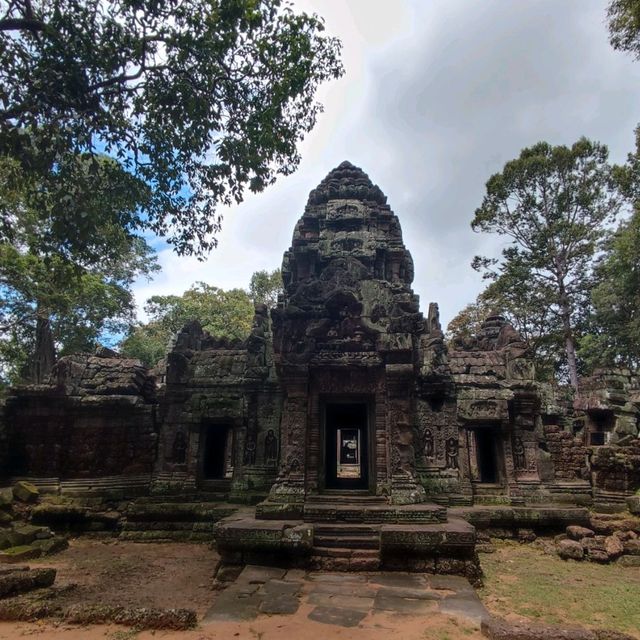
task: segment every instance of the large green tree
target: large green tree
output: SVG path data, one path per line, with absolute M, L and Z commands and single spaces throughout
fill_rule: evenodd
M 488 179 L 486 194 L 481 205 L 476 211 L 472 226 L 473 230 L 498 234 L 509 241 L 498 258 L 475 257 L 473 266 L 495 283 L 522 300 L 528 298 L 544 308 L 544 312 L 549 321 L 548 328 L 538 327 L 544 333 L 552 334 L 560 327 L 564 349 L 564 358 L 570 382 L 575 389 L 578 384 L 578 368 L 576 346 L 582 314 L 588 303 L 592 281 L 594 260 L 606 235 L 608 225 L 618 214 L 621 204 L 617 190 L 613 188 L 612 174 L 606 147 L 583 138 L 570 147 L 550 145 L 542 142 L 523 150 L 518 158 L 507 163 L 502 171 Z
M 93 189 L 68 190 L 64 202 L 66 215 L 79 221 L 75 227 L 76 233 L 71 238 L 62 218 L 54 213 L 60 202 L 17 161 L 6 157 L 0 159 L 0 208 L 8 223 L 0 240 L 0 376 L 11 382 L 25 380 L 40 382 L 47 376 L 56 357 L 71 352 L 93 349 L 100 335 L 124 330 L 134 318 L 135 305 L 130 289 L 134 279 L 142 275 L 149 275 L 156 269 L 155 256 L 144 240 L 126 229 L 121 223 L 136 212 L 138 204 L 138 194 L 146 188 L 109 158 L 77 156 L 59 169 L 72 172 L 93 185 Z
M 171 337 L 189 321 L 198 320 L 207 331 L 214 335 L 235 339 L 244 339 L 250 334 L 254 313 L 254 306 L 247 292 L 242 289 L 224 290 L 199 281 L 181 295 L 154 296 L 148 299 L 144 308 L 150 319 L 147 323 L 137 325 L 123 341 L 120 346 L 121 352 L 130 357 L 138 358 L 149 366 L 154 366 L 164 355 Z
M 320 82 L 342 75 L 338 40 L 325 36 L 321 18 L 296 11 L 280 0 L 0 0 L 0 156 L 14 159 L 37 180 L 56 207 L 50 207 L 51 215 L 62 216 L 71 243 L 82 219 L 65 215 L 64 199 L 70 190 L 86 190 L 90 185 L 69 170 L 78 154 L 106 153 L 148 186 L 127 223 L 165 236 L 178 252 L 198 254 L 214 246 L 221 219 L 217 205 L 241 201 L 246 187 L 256 192 L 273 182 L 277 174 L 290 174 L 299 163 L 297 144 L 314 125 L 321 106 L 313 99 Z M 11 218 L 3 214 L 0 229 L 11 227 Z
M 593 312 L 590 320 L 591 331 L 582 339 L 580 354 L 591 367 L 611 365 L 623 365 L 635 370 L 640 369 L 640 208 L 637 208 L 631 218 L 624 221 L 609 242 L 608 251 L 596 269 L 597 286 L 593 288 L 592 297 Z

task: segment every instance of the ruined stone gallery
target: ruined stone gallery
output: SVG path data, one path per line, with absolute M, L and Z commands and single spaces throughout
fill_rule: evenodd
M 525 341 L 500 315 L 490 316 L 475 339 L 446 346 L 434 302 L 424 315 L 412 289 L 413 261 L 403 242 L 400 223 L 383 193 L 362 170 L 344 161 L 311 192 L 282 265 L 285 291 L 276 308 L 257 307 L 250 338 L 232 343 L 207 334 L 195 321 L 176 334 L 162 363 L 153 371 L 109 351 L 61 358 L 47 385 L 16 387 L 5 403 L 0 438 L 0 466 L 7 482 L 22 478 L 61 496 L 101 496 L 114 501 L 138 498 L 122 533 L 142 531 L 161 539 L 172 537 L 171 515 L 149 514 L 163 499 L 177 510 L 188 503 L 229 501 L 188 530 L 189 535 L 215 536 L 224 564 L 266 563 L 345 569 L 409 569 L 462 574 L 477 580 L 476 527 L 549 528 L 582 523 L 591 504 L 615 511 L 638 506 L 633 494 L 640 486 L 640 389 L 637 378 L 624 371 L 604 371 L 581 381 L 579 394 L 572 398 L 563 389 L 537 382 Z

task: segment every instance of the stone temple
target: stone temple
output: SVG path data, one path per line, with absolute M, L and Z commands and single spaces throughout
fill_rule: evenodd
M 626 371 L 602 371 L 581 382 L 577 396 L 537 380 L 525 341 L 500 315 L 487 318 L 475 339 L 446 346 L 435 303 L 424 316 L 411 287 L 415 270 L 398 221 L 380 188 L 360 169 L 344 161 L 311 192 L 282 265 L 285 292 L 274 309 L 258 306 L 249 339 L 232 342 L 206 334 L 196 321 L 184 327 L 172 340 L 163 365 L 151 371 L 110 351 L 61 358 L 48 385 L 15 388 L 6 402 L 0 436 L 0 467 L 7 479 L 28 478 L 43 490 L 129 502 L 129 529 L 139 506 L 228 503 L 197 530 L 212 532 L 225 564 L 266 563 L 354 570 L 380 568 L 460 573 L 477 580 L 476 527 L 542 528 L 580 522 L 590 504 L 618 510 L 640 485 L 639 381 Z M 162 514 L 154 516 L 157 530 L 166 530 Z

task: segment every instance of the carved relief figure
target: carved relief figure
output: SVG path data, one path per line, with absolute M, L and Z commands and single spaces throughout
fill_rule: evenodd
M 526 468 L 525 449 L 521 436 L 516 436 L 513 443 L 513 453 L 514 467 L 518 470 L 522 470 Z
M 186 460 L 187 442 L 186 436 L 183 429 L 179 429 L 176 433 L 174 439 L 172 449 L 172 461 L 177 464 L 184 464 Z
M 445 448 L 446 458 L 446 468 L 457 469 L 459 468 L 458 462 L 459 444 L 457 439 L 453 437 L 446 440 Z
M 244 465 L 254 465 L 256 460 L 256 442 L 254 434 L 248 434 L 245 442 L 244 457 Z
M 434 439 L 432 431 L 428 428 L 424 433 L 424 456 L 427 458 L 432 458 L 434 455 Z
M 273 429 L 269 429 L 265 438 L 264 444 L 265 448 L 265 461 L 267 465 L 275 465 L 277 461 L 278 447 L 278 442 Z

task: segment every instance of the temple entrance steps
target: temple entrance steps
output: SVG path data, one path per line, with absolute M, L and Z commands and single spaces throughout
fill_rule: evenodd
M 314 528 L 313 547 L 311 552 L 310 565 L 324 570 L 343 571 L 353 571 L 376 570 L 380 568 L 380 526 L 368 525 L 333 524 L 316 524 Z
M 319 547 L 325 547 L 359 549 L 363 550 L 368 549 L 373 549 L 378 550 L 380 546 L 380 527 L 374 525 L 368 526 L 364 525 L 324 524 L 316 524 L 314 527 L 314 548 Z

